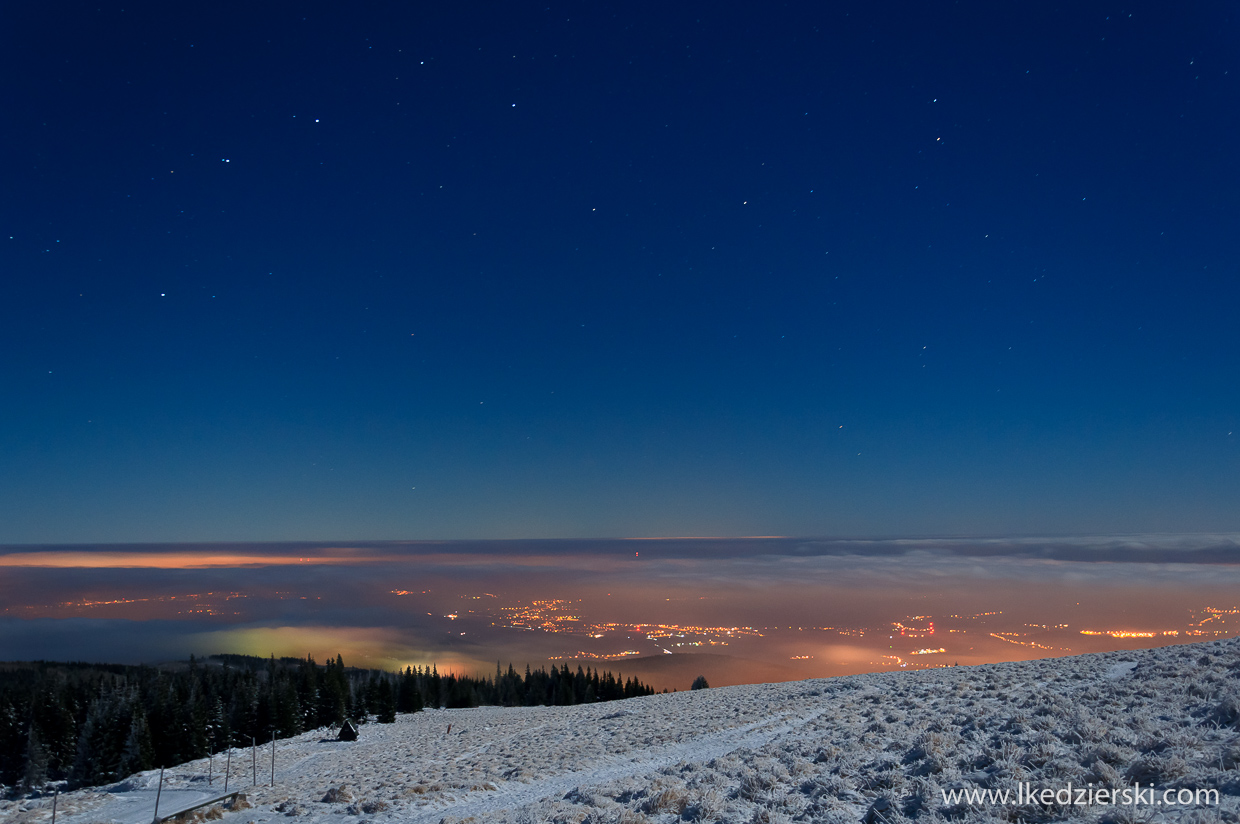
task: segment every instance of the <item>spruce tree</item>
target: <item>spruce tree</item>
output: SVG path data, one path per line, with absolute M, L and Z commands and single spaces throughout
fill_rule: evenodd
M 382 678 L 377 685 L 375 707 L 376 718 L 379 723 L 394 723 L 396 719 L 397 706 L 395 696 L 390 683 L 386 678 Z
M 24 770 L 24 756 L 26 732 L 25 725 L 19 716 L 17 708 L 11 701 L 7 700 L 0 704 L 0 785 L 16 786 L 22 778 Z
M 40 739 L 37 726 L 31 723 L 27 737 L 22 785 L 27 792 L 40 788 L 48 779 L 48 754 Z
M 154 753 L 145 714 L 138 707 L 131 716 L 130 726 L 122 752 L 119 767 L 120 777 L 149 769 L 154 766 Z

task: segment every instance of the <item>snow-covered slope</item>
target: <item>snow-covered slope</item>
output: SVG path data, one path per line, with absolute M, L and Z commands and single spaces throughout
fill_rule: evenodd
M 337 742 L 324 730 L 277 743 L 275 787 L 270 782 L 270 744 L 258 751 L 259 786 L 251 787 L 250 751 L 234 751 L 230 789 L 245 788 L 252 807 L 224 813 L 224 820 L 240 824 L 298 819 L 317 822 L 443 822 L 846 821 L 875 820 L 874 801 L 884 819 L 1191 821 L 1240 820 L 1240 640 L 1037 661 L 714 689 L 563 708 L 436 710 L 400 717 L 395 725 L 365 725 L 357 742 Z M 942 791 L 979 788 L 1016 791 L 1018 782 L 1041 788 L 1131 786 L 1218 791 L 1219 803 L 1160 804 L 1152 793 L 1141 806 L 946 803 Z M 151 822 L 158 772 L 142 774 L 107 790 L 83 790 L 60 797 L 57 822 Z M 207 787 L 205 760 L 166 773 L 161 813 L 220 792 L 222 758 L 216 757 L 214 786 Z M 0 805 L 0 819 L 16 822 L 48 822 L 50 799 Z

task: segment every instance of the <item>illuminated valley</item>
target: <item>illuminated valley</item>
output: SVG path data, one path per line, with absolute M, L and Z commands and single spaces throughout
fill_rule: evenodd
M 653 542 L 634 555 L 623 543 L 585 550 L 566 543 L 516 552 L 504 544 L 304 548 L 278 545 L 176 549 L 191 564 L 175 570 L 143 548 L 85 553 L 93 565 L 76 567 L 84 553 L 73 548 L 49 551 L 46 566 L 35 566 L 37 553 L 22 551 L 0 577 L 0 637 L 13 660 L 45 659 L 54 648 L 60 658 L 122 663 L 158 662 L 221 652 L 323 658 L 343 655 L 349 663 L 392 669 L 436 664 L 443 671 L 474 673 L 493 670 L 497 662 L 538 667 L 554 661 L 617 669 L 662 688 L 685 688 L 700 674 L 716 685 L 788 680 L 898 669 L 914 670 L 1188 643 L 1232 636 L 1240 629 L 1240 607 L 1234 599 L 1240 577 L 1229 565 L 1175 567 L 1155 581 L 1149 565 L 1114 567 L 1025 557 L 961 558 L 928 549 L 869 557 L 850 545 L 846 554 L 796 555 L 797 547 L 714 544 Z M 235 568 L 212 566 L 221 558 L 239 559 Z
M 618 622 L 604 620 L 584 599 L 542 599 L 498 607 L 484 614 L 494 628 L 540 633 L 572 640 L 552 660 L 620 660 L 634 657 L 742 650 L 747 654 L 767 655 L 776 650 L 789 652 L 780 658 L 801 664 L 848 663 L 874 668 L 920 669 L 949 666 L 956 662 L 1068 655 L 1114 647 L 1116 641 L 1130 647 L 1153 646 L 1190 639 L 1228 637 L 1240 632 L 1240 609 L 1209 606 L 1190 611 L 1182 627 L 1077 629 L 1068 622 L 1051 620 L 1044 623 L 1016 623 L 999 610 L 967 614 L 903 616 L 888 623 L 865 626 L 709 626 L 658 621 Z M 840 649 L 877 651 L 863 660 L 839 660 Z M 859 648 L 853 639 L 866 640 Z
M 1187 608 L 1178 624 L 1160 626 L 1105 622 L 1093 617 L 1081 623 L 1051 615 L 1029 622 L 1002 610 L 892 616 L 881 622 L 816 624 L 770 623 L 751 620 L 761 614 L 749 605 L 736 604 L 735 615 L 751 619 L 734 623 L 670 620 L 657 605 L 642 620 L 617 620 L 614 611 L 630 602 L 584 597 L 514 598 L 492 591 L 461 594 L 439 589 L 385 589 L 385 593 L 451 643 L 501 647 L 512 656 L 512 633 L 527 637 L 530 661 L 628 661 L 697 654 L 723 656 L 728 660 L 763 660 L 784 667 L 783 675 L 804 677 L 883 669 L 923 669 L 989 661 L 1066 655 L 1117 648 L 1135 648 L 1234 636 L 1240 628 L 1240 607 L 1203 605 Z M 51 603 L 10 604 L 0 614 L 24 618 L 98 617 L 131 620 L 203 620 L 222 626 L 275 614 L 315 615 L 331 598 L 326 592 L 283 589 L 250 592 L 232 589 L 140 596 L 134 593 L 99 594 Z
M 155 595 L 147 597 L 99 597 L 45 604 L 18 604 L 4 607 L 0 613 L 24 618 L 84 616 L 117 618 L 135 620 L 158 618 L 217 616 L 241 616 L 238 605 L 231 602 L 252 597 L 239 591 L 224 592 L 187 593 L 176 595 Z M 290 593 L 278 593 L 277 597 L 286 596 Z

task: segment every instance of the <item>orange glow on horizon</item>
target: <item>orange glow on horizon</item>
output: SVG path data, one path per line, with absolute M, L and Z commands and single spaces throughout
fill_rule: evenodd
M 186 569 L 220 567 L 242 567 L 292 565 L 351 564 L 389 560 L 381 556 L 315 556 L 311 555 L 295 556 L 250 554 L 204 553 L 183 552 L 173 553 L 137 552 L 95 552 L 51 551 L 18 553 L 0 555 L 0 567 L 91 568 L 137 568 Z
M 453 554 L 444 552 L 420 554 L 360 554 L 360 550 L 333 548 L 295 555 L 250 553 L 232 553 L 216 551 L 147 552 L 135 551 L 64 551 L 18 552 L 0 555 L 0 567 L 53 568 L 136 568 L 181 569 L 281 566 L 393 564 L 441 564 L 453 567 L 486 567 L 501 564 L 532 568 L 602 569 L 619 563 L 619 559 L 563 558 L 552 555 Z

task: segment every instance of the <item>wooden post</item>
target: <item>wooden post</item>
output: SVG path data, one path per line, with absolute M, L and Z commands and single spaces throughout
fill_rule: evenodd
M 224 792 L 227 793 L 228 789 L 228 784 L 230 775 L 231 747 L 230 745 L 227 752 L 225 777 Z
M 210 787 L 213 781 L 213 753 L 209 752 L 209 768 L 208 781 Z
M 159 784 L 157 790 L 157 795 L 155 803 L 155 808 L 153 820 L 153 824 L 159 824 L 159 812 L 158 814 L 160 797 L 162 792 L 162 785 L 164 772 L 164 768 L 162 766 L 160 770 Z
M 51 824 L 55 824 L 57 809 L 57 805 L 59 789 L 57 787 L 54 793 L 52 812 Z
M 271 786 L 274 787 L 275 770 L 276 738 L 275 730 L 273 729 L 272 733 L 271 750 Z
M 252 783 L 255 787 L 257 785 L 256 760 L 256 748 L 255 739 L 252 735 L 252 766 L 253 778 Z

